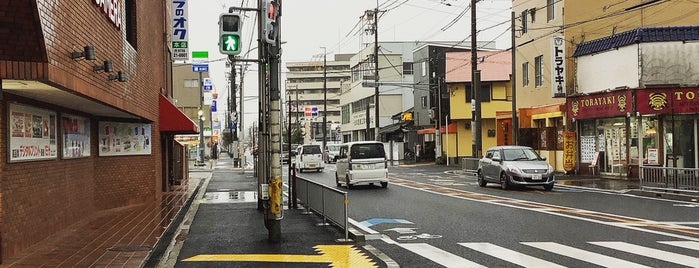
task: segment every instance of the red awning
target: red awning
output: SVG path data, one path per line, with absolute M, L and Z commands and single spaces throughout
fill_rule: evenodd
M 420 135 L 429 134 L 435 134 L 436 130 L 435 128 L 429 128 L 427 129 L 421 129 L 416 132 Z
M 445 132 L 451 133 L 453 134 L 457 132 L 457 123 L 452 123 L 446 126 L 442 126 L 440 129 L 441 133 L 447 133 Z
M 159 104 L 159 110 L 160 132 L 168 132 L 176 134 L 196 134 L 200 132 L 197 124 L 175 106 L 168 98 L 161 94 L 160 93 Z

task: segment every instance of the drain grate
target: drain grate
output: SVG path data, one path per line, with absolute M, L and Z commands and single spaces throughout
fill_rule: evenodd
M 131 252 L 150 251 L 152 248 L 149 246 L 134 246 L 126 245 L 124 246 L 116 246 L 109 248 L 108 247 L 108 251 L 125 252 Z

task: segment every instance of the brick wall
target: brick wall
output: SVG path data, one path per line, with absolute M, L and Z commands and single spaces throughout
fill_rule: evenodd
M 145 156 L 124 156 L 98 157 L 98 120 L 119 121 L 118 118 L 101 119 L 80 112 L 78 107 L 57 107 L 50 103 L 43 103 L 6 94 L 0 104 L 0 136 L 8 138 L 7 104 L 14 101 L 61 113 L 66 112 L 92 118 L 91 156 L 86 158 L 48 160 L 13 163 L 7 163 L 8 140 L 0 141 L 0 199 L 0 225 L 3 259 L 12 257 L 30 246 L 100 210 L 114 208 L 156 200 L 160 195 L 162 173 L 158 113 L 158 95 L 161 89 L 166 87 L 165 74 L 164 14 L 162 1 L 137 1 L 138 47 L 134 48 L 125 40 L 125 26 L 119 31 L 92 1 L 26 0 L 0 1 L 0 39 L 25 44 L 9 46 L 3 41 L 0 45 L 0 76 L 4 79 L 37 80 L 83 97 L 95 100 L 131 113 L 140 118 L 139 122 L 152 122 L 152 154 Z M 115 71 L 125 71 L 130 79 L 127 83 L 107 81 L 107 74 L 93 72 L 92 67 L 107 59 L 113 61 Z M 69 55 L 73 51 L 81 51 L 86 44 L 96 48 L 96 61 L 72 60 Z M 17 27 L 23 27 L 27 33 L 17 37 L 2 24 L 11 23 Z M 39 48 L 38 52 L 31 48 Z

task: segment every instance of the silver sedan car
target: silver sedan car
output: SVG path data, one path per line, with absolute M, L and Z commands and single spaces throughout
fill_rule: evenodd
M 532 148 L 524 146 L 497 146 L 488 149 L 484 157 L 480 159 L 477 172 L 478 176 L 478 182 L 481 187 L 485 187 L 488 182 L 500 184 L 502 189 L 507 189 L 514 185 L 531 186 L 542 186 L 545 190 L 549 191 L 553 189 L 555 181 L 555 176 L 553 167 L 547 162 L 545 158 L 540 157 Z

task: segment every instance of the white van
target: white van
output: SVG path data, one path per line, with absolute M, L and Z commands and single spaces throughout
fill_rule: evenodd
M 323 160 L 323 156 L 320 145 L 301 145 L 297 147 L 295 159 L 296 169 L 301 173 L 305 170 L 314 170 L 318 172 L 322 171 L 324 169 Z
M 388 187 L 388 172 L 386 154 L 382 143 L 375 141 L 360 141 L 341 144 L 340 150 L 336 165 L 336 172 L 335 174 L 337 186 L 345 185 L 348 189 L 357 184 L 369 184 L 380 183 L 382 188 Z

